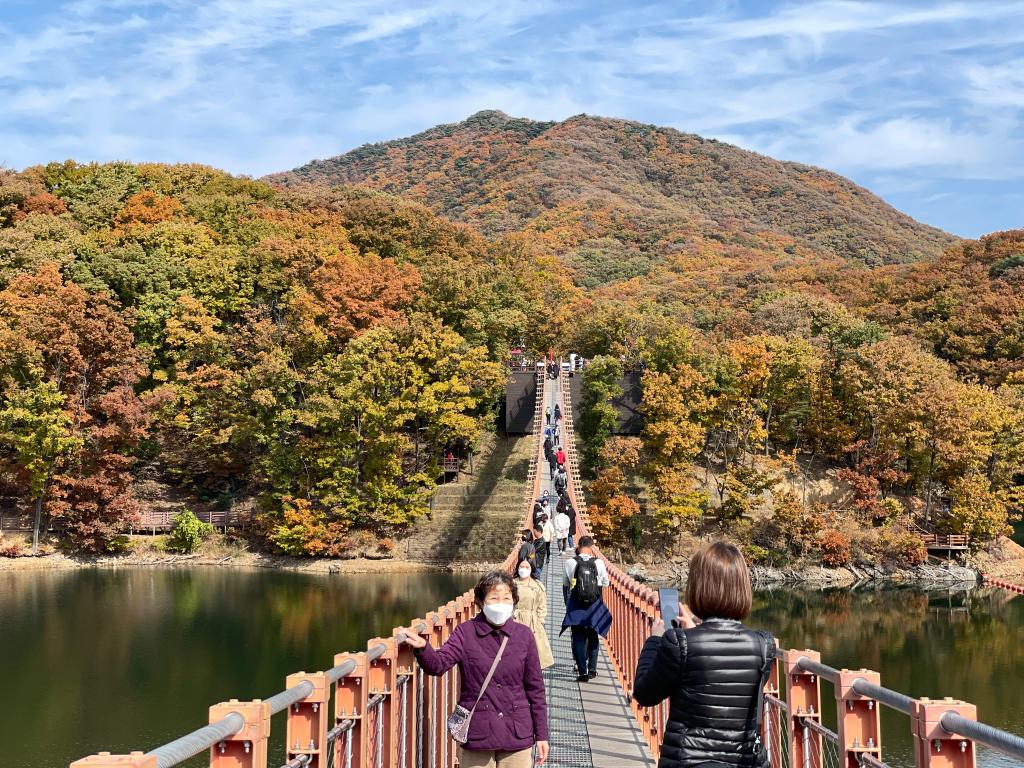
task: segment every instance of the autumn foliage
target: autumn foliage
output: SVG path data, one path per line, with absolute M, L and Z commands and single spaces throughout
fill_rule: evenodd
M 378 196 L 348 193 L 279 194 L 268 186 L 199 166 L 63 164 L 0 174 L 0 495 L 67 532 L 70 545 L 99 552 L 119 546 L 138 513 L 132 480 L 143 465 L 202 499 L 233 500 L 255 495 L 261 510 L 257 529 L 275 549 L 293 554 L 342 554 L 359 543 L 359 530 L 381 537 L 402 529 L 425 511 L 443 452 L 456 444 L 470 445 L 493 417 L 504 380 L 500 361 L 522 334 L 528 307 L 541 292 L 538 276 L 523 268 L 527 257 L 493 245 L 468 230 L 445 223 L 423 209 Z
M 66 529 L 71 546 L 102 552 L 119 546 L 138 509 L 132 486 L 142 468 L 206 501 L 256 500 L 257 530 L 269 547 L 295 555 L 377 554 L 426 509 L 442 456 L 452 445 L 468 445 L 493 422 L 504 381 L 503 363 L 512 345 L 587 356 L 578 432 L 589 477 L 594 529 L 615 543 L 665 542 L 700 531 L 729 532 L 768 559 L 814 557 L 831 562 L 921 558 L 915 528 L 970 534 L 978 543 L 1003 533 L 1020 512 L 1024 475 L 1024 232 L 1004 232 L 969 243 L 916 223 L 840 176 L 654 126 L 579 116 L 561 123 L 538 123 L 489 112 L 397 142 L 369 146 L 261 183 L 197 165 L 58 163 L 0 175 L 0 499 Z M 643 434 L 627 444 L 615 439 L 616 414 L 608 404 L 624 371 L 643 371 Z M 827 471 L 847 493 L 829 506 L 810 503 L 793 490 L 812 472 Z

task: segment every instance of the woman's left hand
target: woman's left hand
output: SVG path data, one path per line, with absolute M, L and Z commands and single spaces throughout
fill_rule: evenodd
M 652 625 L 651 635 L 655 637 L 660 637 L 664 635 L 665 629 L 665 623 L 663 619 L 659 618 Z
M 536 765 L 542 765 L 547 761 L 549 750 L 549 741 L 538 741 L 536 745 Z

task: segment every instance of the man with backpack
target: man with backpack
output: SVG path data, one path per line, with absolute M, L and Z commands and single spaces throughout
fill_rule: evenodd
M 568 477 L 564 466 L 559 466 L 554 477 L 554 489 L 557 496 L 560 497 L 566 492 L 568 485 Z
M 597 663 L 600 643 L 599 636 L 607 636 L 613 617 L 602 599 L 602 588 L 609 585 L 607 569 L 603 561 L 595 555 L 593 538 L 585 534 L 579 538 L 576 556 L 565 561 L 565 578 L 563 584 L 563 593 L 566 603 L 566 612 L 561 631 L 567 627 L 571 629 L 573 655 L 576 663 L 579 683 L 586 682 L 597 676 Z

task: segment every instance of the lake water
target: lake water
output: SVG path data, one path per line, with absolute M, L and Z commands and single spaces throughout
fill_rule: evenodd
M 882 685 L 916 697 L 955 697 L 977 705 L 979 720 L 1024 736 L 1024 597 L 988 588 L 925 591 L 917 588 L 873 587 L 854 590 L 803 591 L 785 590 L 758 593 L 751 623 L 773 631 L 784 647 L 819 650 L 824 663 L 836 668 L 869 669 L 880 672 Z M 881 707 L 883 759 L 892 766 L 914 766 L 909 717 Z M 835 703 L 832 685 L 822 682 L 823 722 L 835 731 Z M 994 752 L 979 751 L 979 767 L 1020 765 Z
M 429 574 L 319 576 L 277 572 L 211 569 L 90 570 L 0 574 L 0 765 L 22 768 L 57 768 L 97 750 L 150 749 L 205 723 L 208 705 L 224 699 L 266 697 L 282 689 L 287 673 L 330 667 L 334 652 L 365 649 L 367 640 L 442 604 L 472 585 L 473 575 Z M 785 590 L 758 593 L 752 624 L 772 630 L 787 646 L 820 650 L 826 664 L 880 670 L 883 684 L 913 695 L 958 696 L 978 705 L 981 719 L 994 725 L 1024 733 L 1024 598 L 984 589 L 953 593 L 889 588 L 822 592 Z M 883 710 L 885 760 L 895 766 L 913 766 L 908 718 Z M 272 726 L 274 753 L 279 758 L 283 715 Z M 1002 764 L 995 756 L 982 755 L 982 766 Z M 823 699 L 831 699 L 831 686 L 822 684 Z M 835 724 L 827 710 L 826 724 Z

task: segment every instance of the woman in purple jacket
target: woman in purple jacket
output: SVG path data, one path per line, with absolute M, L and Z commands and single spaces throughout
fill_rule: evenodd
M 499 571 L 492 571 L 483 576 L 474 589 L 475 602 L 482 612 L 470 621 L 460 624 L 440 649 L 434 650 L 425 639 L 410 630 L 406 630 L 406 642 L 415 649 L 416 658 L 426 674 L 438 676 L 458 664 L 461 683 L 458 703 L 467 709 L 472 709 L 484 680 L 496 656 L 503 637 L 509 638 L 501 660 L 471 720 L 468 739 L 460 754 L 460 768 L 532 768 L 531 750 L 536 743 L 536 761 L 538 765 L 546 761 L 548 754 L 548 730 L 545 691 L 536 642 L 530 628 L 511 619 L 518 597 L 516 584 L 509 574 Z

